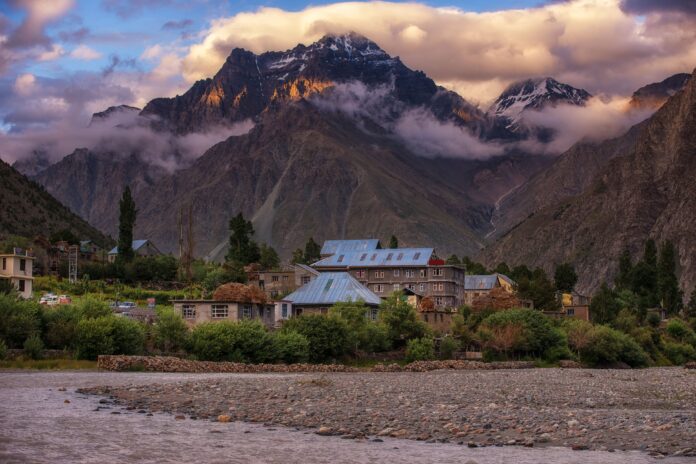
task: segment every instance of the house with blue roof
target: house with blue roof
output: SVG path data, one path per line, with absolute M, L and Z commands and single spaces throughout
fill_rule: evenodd
M 471 305 L 475 299 L 486 295 L 491 292 L 494 288 L 501 288 L 509 293 L 513 293 L 515 290 L 515 282 L 507 276 L 498 273 L 487 275 L 467 275 L 465 278 L 465 304 Z
M 292 304 L 291 314 L 286 313 L 287 317 L 310 314 L 327 314 L 330 307 L 340 302 L 362 302 L 367 306 L 373 309 L 371 316 L 376 318 L 377 309 L 382 299 L 346 272 L 322 272 L 311 281 L 285 297 L 283 300 Z
M 338 253 L 357 252 L 362 252 L 376 250 L 381 248 L 381 245 L 378 239 L 352 239 L 350 240 L 327 240 L 324 242 L 320 252 L 322 258 L 330 256 Z
M 142 240 L 133 240 L 132 247 L 136 256 L 157 256 L 162 254 L 157 247 L 149 240 L 146 239 Z M 118 255 L 118 247 L 116 246 L 109 251 L 108 256 L 108 262 L 113 263 Z

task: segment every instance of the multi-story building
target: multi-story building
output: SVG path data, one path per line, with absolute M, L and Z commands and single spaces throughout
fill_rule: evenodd
M 515 292 L 515 282 L 507 276 L 497 273 L 487 275 L 466 275 L 464 291 L 465 296 L 464 300 L 464 304 L 471 306 L 476 300 L 489 294 L 494 289 L 500 288 L 506 292 L 511 294 Z
M 0 279 L 4 279 L 9 280 L 23 298 L 31 298 L 33 293 L 33 265 L 34 257 L 28 252 L 19 248 L 15 248 L 12 253 L 4 254 L 0 254 Z
M 301 264 L 283 266 L 279 269 L 254 271 L 248 273 L 248 284 L 256 286 L 265 292 L 269 297 L 274 299 L 288 294 L 308 283 L 316 277 L 320 272 L 308 266 Z
M 343 248 L 338 244 L 334 247 L 337 252 L 320 260 L 311 266 L 321 272 L 345 271 L 381 298 L 386 298 L 394 292 L 406 289 L 412 290 L 420 295 L 430 297 L 437 308 L 454 308 L 464 303 L 465 267 L 458 265 L 449 265 L 435 255 L 433 248 L 414 248 L 380 249 L 374 248 L 380 242 L 364 240 L 365 248 L 359 251 Z

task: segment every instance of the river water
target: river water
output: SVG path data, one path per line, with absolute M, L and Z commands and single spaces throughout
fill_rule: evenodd
M 386 439 L 382 442 L 344 440 L 337 437 L 325 437 L 301 430 L 242 423 L 221 423 L 205 421 L 175 420 L 171 414 L 157 414 L 150 416 L 117 408 L 97 410 L 99 398 L 77 394 L 74 389 L 87 386 L 161 383 L 246 374 L 174 374 L 83 372 L 26 372 L 4 371 L 0 373 L 0 463 L 199 463 L 361 463 L 465 463 L 473 461 L 479 464 L 534 464 L 543 463 L 570 464 L 657 463 L 655 459 L 638 452 L 573 451 L 565 448 L 546 448 L 494 447 L 473 449 L 453 444 L 429 444 L 409 440 Z M 693 458 L 669 458 L 659 461 L 670 464 L 694 462 Z M 262 383 L 264 375 L 256 375 Z

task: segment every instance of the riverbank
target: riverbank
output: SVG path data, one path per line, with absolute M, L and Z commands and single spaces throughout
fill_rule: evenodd
M 639 370 L 532 369 L 514 370 L 477 370 L 383 373 L 366 372 L 310 374 L 297 377 L 269 376 L 260 381 L 256 378 L 233 377 L 196 382 L 127 387 L 100 387 L 84 389 L 85 393 L 107 396 L 118 404 L 132 409 L 171 413 L 185 420 L 243 421 L 311 429 L 323 435 L 337 435 L 345 438 L 390 437 L 432 442 L 451 442 L 473 447 L 504 445 L 535 447 L 560 446 L 581 450 L 640 450 L 655 456 L 681 455 L 696 456 L 696 376 L 696 371 L 677 368 L 655 368 Z

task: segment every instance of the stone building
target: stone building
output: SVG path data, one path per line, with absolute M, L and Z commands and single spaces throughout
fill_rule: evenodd
M 500 289 L 509 294 L 515 294 L 515 282 L 507 276 L 497 273 L 489 275 L 467 275 L 465 280 L 464 297 L 464 304 L 472 306 L 476 300 L 486 296 L 494 289 Z
M 309 266 L 299 264 L 293 265 L 286 265 L 276 270 L 256 270 L 247 273 L 249 285 L 253 285 L 264 291 L 269 297 L 274 299 L 292 292 L 309 282 L 320 273 Z
M 149 240 L 145 239 L 146 240 L 133 240 L 132 247 L 136 256 L 158 256 L 162 254 L 156 246 Z M 118 247 L 114 247 L 114 248 L 110 250 L 107 257 L 109 263 L 115 262 L 118 255 Z

